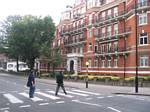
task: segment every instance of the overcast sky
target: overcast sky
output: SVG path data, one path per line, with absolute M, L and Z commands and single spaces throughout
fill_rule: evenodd
M 43 17 L 47 15 L 50 15 L 53 19 L 56 24 L 56 26 L 59 22 L 61 16 L 61 12 L 65 10 L 67 4 L 68 5 L 73 5 L 75 0 L 0 0 L 0 21 L 3 21 L 7 16 L 12 15 L 21 15 L 21 16 L 30 14 L 35 16 L 39 16 L 41 15 Z

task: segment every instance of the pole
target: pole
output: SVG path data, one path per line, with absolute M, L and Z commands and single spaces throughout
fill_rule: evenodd
M 86 88 L 88 88 L 88 64 L 87 66 L 87 71 L 86 82 Z
M 138 36 L 137 32 L 138 34 L 137 29 L 137 5 L 136 0 L 135 1 L 135 30 L 137 31 L 135 31 L 136 45 L 136 69 L 135 82 L 135 93 L 138 93 L 138 41 L 137 34 Z

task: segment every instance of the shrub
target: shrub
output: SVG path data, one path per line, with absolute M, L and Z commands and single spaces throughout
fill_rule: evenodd
M 113 81 L 119 81 L 120 79 L 120 77 L 116 77 L 112 76 L 111 79 Z

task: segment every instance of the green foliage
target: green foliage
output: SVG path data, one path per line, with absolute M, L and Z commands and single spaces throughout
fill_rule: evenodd
M 8 53 L 10 57 L 15 58 L 19 58 L 19 60 L 22 60 L 26 62 L 31 69 L 34 67 L 34 60 L 40 56 L 40 52 L 43 46 L 47 46 L 50 47 L 51 41 L 52 40 L 54 36 L 55 28 L 54 24 L 50 16 L 48 16 L 44 18 L 28 15 L 28 16 L 21 17 L 21 19 L 13 21 L 10 26 L 8 26 L 9 31 L 6 31 L 7 36 L 7 40 L 8 46 L 7 44 L 8 49 L 7 50 L 7 55 Z

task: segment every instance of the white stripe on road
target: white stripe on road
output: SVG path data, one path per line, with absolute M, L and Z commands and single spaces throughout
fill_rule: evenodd
M 86 102 L 82 102 L 78 100 L 72 100 L 72 101 L 77 103 L 89 105 L 93 106 L 102 107 L 102 105 L 90 103 Z
M 35 102 L 39 101 L 43 101 L 44 100 L 37 97 L 35 97 L 30 99 Z M 29 94 L 25 93 L 18 93 L 21 95 L 27 98 L 29 98 Z
M 106 107 L 116 112 L 122 112 L 116 109 L 111 107 Z
M 60 101 L 56 102 L 57 104 L 64 103 L 66 102 L 64 101 Z
M 68 91 L 66 92 L 72 94 L 73 94 L 81 96 L 88 96 L 90 95 L 79 93 Z
M 12 103 L 23 103 L 23 101 L 10 94 L 3 94 L 5 98 L 6 98 Z
M 73 98 L 75 96 L 70 95 L 66 95 L 62 93 L 58 93 L 58 95 L 64 96 L 69 98 Z M 53 91 L 47 91 L 50 93 L 55 94 L 55 92 Z
M 96 98 L 102 99 L 105 97 L 98 97 Z
M 43 105 L 48 105 L 50 103 L 43 103 L 39 104 L 40 106 Z
M 114 96 L 106 96 L 110 98 Z
M 19 107 L 21 108 L 32 107 L 30 106 L 32 105 L 24 105 L 22 106 Z
M 53 100 L 55 100 L 60 99 L 60 98 L 52 95 L 41 92 L 34 92 L 40 95 L 42 95 Z
M 100 93 L 95 93 L 86 91 L 80 90 L 75 90 L 77 89 L 73 90 L 73 91 L 78 92 L 89 94 L 96 95 L 100 95 Z
M 4 108 L 0 108 L 1 111 L 11 109 L 8 107 Z

